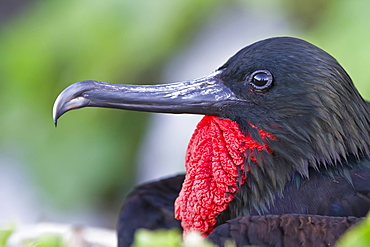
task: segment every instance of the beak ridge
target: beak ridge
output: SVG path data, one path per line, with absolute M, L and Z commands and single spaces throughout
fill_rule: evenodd
M 132 85 L 116 84 L 90 80 L 78 82 L 71 85 L 61 92 L 54 103 L 53 110 L 53 117 L 54 123 L 56 126 L 58 118 L 68 111 L 85 107 L 97 107 L 114 108 L 139 111 L 167 113 L 185 113 L 220 116 L 220 107 L 223 102 L 228 101 L 234 101 L 238 100 L 232 91 L 227 87 L 223 83 L 219 76 L 222 71 L 217 71 L 208 76 L 189 81 L 165 84 L 153 85 Z

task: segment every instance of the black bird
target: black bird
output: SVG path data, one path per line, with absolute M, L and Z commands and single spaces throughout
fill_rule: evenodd
M 133 231 L 129 229 L 130 224 L 124 221 L 142 215 L 147 207 L 150 217 L 144 222 L 135 226 L 153 229 L 160 227 L 171 227 L 178 224 L 171 212 L 174 203 L 175 218 L 180 220 L 185 234 L 192 230 L 199 231 L 216 243 L 223 244 L 222 232 L 235 239 L 239 247 L 245 243 L 275 246 L 299 242 L 302 246 L 332 244 L 349 225 L 358 221 L 342 217 L 364 217 L 370 208 L 370 105 L 362 98 L 354 86 L 349 76 L 334 58 L 320 48 L 300 39 L 288 37 L 278 37 L 260 41 L 242 49 L 211 75 L 191 81 L 153 86 L 140 86 L 113 84 L 95 81 L 82 81 L 69 86 L 57 98 L 53 111 L 55 124 L 60 116 L 70 110 L 89 106 L 153 112 L 202 114 L 206 115 L 198 125 L 189 144 L 186 160 L 186 173 L 182 187 L 182 177 L 175 178 L 177 185 L 158 185 L 171 182 L 165 180 L 139 188 L 128 200 L 121 213 L 119 227 L 120 247 L 131 244 Z M 282 218 L 297 222 L 310 222 L 304 225 L 313 229 L 290 235 L 292 239 L 282 241 L 258 228 L 259 224 L 245 224 L 254 217 L 260 217 L 262 225 L 272 222 L 279 225 Z M 331 232 L 324 229 L 323 224 L 312 224 L 312 222 L 324 222 L 334 225 L 344 221 L 341 231 Z M 307 235 L 303 232 L 321 232 L 322 237 Z M 165 197 L 157 188 L 171 191 Z M 283 227 L 280 232 L 284 236 L 288 227 Z M 250 232 L 259 232 L 251 240 Z M 136 208 L 136 212 L 130 212 L 131 208 Z M 229 228 L 230 224 L 238 224 Z

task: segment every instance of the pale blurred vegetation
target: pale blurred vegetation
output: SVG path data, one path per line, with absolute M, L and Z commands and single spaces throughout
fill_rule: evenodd
M 136 151 L 145 130 L 148 115 L 136 112 L 104 110 L 89 110 L 70 113 L 68 117 L 60 119 L 59 128 L 54 128 L 51 117 L 51 109 L 56 96 L 68 85 L 79 80 L 92 79 L 113 82 L 140 83 L 158 83 L 161 66 L 174 50 L 190 41 L 191 35 L 215 4 L 215 1 L 173 1 L 169 0 L 153 1 L 100 1 L 82 0 L 76 1 L 35 1 L 0 29 L 0 69 L 2 117 L 0 121 L 2 153 L 10 152 L 15 156 L 20 158 L 35 184 L 48 195 L 49 200 L 59 207 L 80 207 L 88 205 L 100 206 L 106 210 L 118 201 L 122 202 L 125 193 L 134 181 Z
M 61 208 L 81 208 L 90 206 L 117 213 L 125 195 L 132 187 L 135 177 L 135 163 L 138 149 L 147 125 L 149 114 L 124 111 L 101 109 L 88 109 L 73 111 L 60 119 L 58 128 L 54 127 L 51 117 L 51 109 L 56 96 L 67 86 L 73 82 L 90 79 L 121 83 L 160 83 L 161 69 L 171 56 L 178 50 L 191 44 L 192 38 L 204 23 L 212 20 L 230 4 L 238 5 L 242 8 L 248 8 L 249 4 L 269 5 L 271 1 L 266 0 L 247 3 L 242 1 L 188 0 L 159 0 L 155 1 L 135 0 L 120 1 L 116 0 L 66 0 L 62 1 L 21 1 L 20 6 L 24 5 L 0 20 L 0 102 L 1 108 L 0 129 L 0 154 L 17 159 L 24 167 L 32 180 L 53 206 Z M 297 1 L 281 0 L 280 4 L 294 27 L 296 35 L 316 44 L 336 57 L 352 77 L 364 97 L 370 100 L 370 26 L 370 1 L 328 1 L 324 4 L 320 1 Z M 262 11 L 261 18 L 267 18 Z

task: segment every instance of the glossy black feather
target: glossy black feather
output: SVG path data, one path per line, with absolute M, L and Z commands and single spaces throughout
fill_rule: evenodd
M 310 179 L 302 179 L 297 173 L 297 177 L 288 183 L 282 193 L 275 193 L 273 196 L 273 203 L 266 207 L 263 214 L 305 214 L 329 216 L 347 216 L 364 217 L 370 209 L 370 169 L 365 165 L 358 165 L 349 171 L 352 182 L 350 182 L 340 174 L 333 174 L 329 171 L 321 172 L 310 169 L 309 175 Z M 244 205 L 248 200 L 248 196 L 252 196 L 252 193 L 248 190 L 247 186 L 242 186 L 229 206 L 218 218 L 218 225 L 222 224 L 227 220 L 247 215 L 257 215 L 262 213 L 255 210 L 248 212 L 249 205 Z M 301 180 L 297 185 L 297 179 Z
M 174 218 L 174 202 L 178 195 L 185 177 L 181 175 L 173 177 L 141 185 L 136 188 L 130 194 L 127 198 L 124 205 L 121 209 L 117 232 L 118 232 L 118 246 L 121 247 L 130 246 L 133 242 L 135 231 L 141 228 L 153 230 L 158 229 L 168 229 L 177 228 L 182 229 L 179 221 Z
M 316 247 L 333 246 L 340 236 L 349 228 L 359 222 L 362 218 L 350 217 L 335 217 L 312 215 L 284 214 L 286 215 L 243 216 L 239 218 L 233 219 L 218 227 L 208 236 L 208 240 L 219 246 L 223 246 L 227 240 L 231 240 L 236 243 L 236 247 L 248 246 L 250 245 L 264 247 L 278 247 L 295 246 Z
M 333 175 L 312 171 L 309 180 L 303 180 L 298 187 L 294 180 L 288 183 L 282 195 L 276 194 L 274 204 L 268 207 L 268 218 L 243 216 L 246 213 L 235 214 L 243 208 L 241 200 L 237 198 L 232 202 L 227 210 L 220 215 L 218 226 L 215 231 L 210 237 L 212 241 L 218 244 L 223 244 L 226 239 L 230 238 L 238 244 L 247 243 L 254 244 L 265 243 L 261 246 L 270 246 L 266 243 L 281 243 L 281 241 L 298 241 L 298 237 L 306 246 L 313 241 L 318 241 L 325 237 L 325 242 L 334 243 L 338 238 L 348 227 L 362 219 L 370 207 L 370 171 L 365 164 L 363 167 L 356 167 L 350 171 L 352 184 L 340 175 Z M 120 247 L 130 246 L 135 231 L 140 228 L 154 229 L 169 228 L 181 228 L 179 221 L 173 218 L 174 202 L 180 190 L 185 175 L 178 176 L 142 185 L 135 189 L 127 200 L 121 212 L 118 234 Z M 266 227 L 281 224 L 282 219 L 294 221 L 301 220 L 306 221 L 309 213 L 314 222 L 323 222 L 325 227 L 321 230 L 327 235 L 316 237 L 311 234 L 288 235 L 282 230 L 276 231 L 272 234 L 266 234 Z M 320 225 L 304 224 L 295 229 L 296 225 L 287 226 L 282 224 L 283 229 L 297 233 L 298 231 L 319 232 Z M 252 220 L 247 225 L 239 226 L 240 221 Z M 335 224 L 334 228 L 327 230 L 327 224 Z M 244 235 L 247 230 L 256 238 L 251 240 L 251 235 Z M 238 194 L 247 194 L 243 187 Z M 250 214 L 258 217 L 258 212 L 254 211 Z M 346 221 L 342 216 L 351 216 Z M 262 219 L 264 223 L 258 223 L 258 219 Z M 230 236 L 230 229 L 235 229 Z M 294 214 L 290 219 L 288 214 Z M 293 246 L 291 245 L 279 245 L 283 246 Z M 258 231 L 259 235 L 254 236 Z

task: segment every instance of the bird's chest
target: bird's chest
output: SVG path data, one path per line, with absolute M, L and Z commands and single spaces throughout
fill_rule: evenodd
M 298 183 L 294 180 L 287 184 L 282 194 L 276 193 L 274 202 L 268 208 L 266 213 L 271 214 L 308 214 L 334 216 L 349 216 L 364 217 L 370 209 L 370 198 L 369 194 L 370 186 L 370 180 L 366 179 L 370 176 L 370 169 L 363 167 L 357 167 L 348 171 L 348 178 L 345 178 L 342 174 L 334 175 L 322 174 L 320 171 L 310 170 L 310 174 L 309 179 L 302 180 Z M 347 179 L 351 178 L 351 182 Z M 258 213 L 254 211 L 253 214 Z
M 187 173 L 185 179 L 182 189 L 175 203 L 175 210 L 176 218 L 182 220 L 182 225 L 185 231 L 195 230 L 203 233 L 207 235 L 211 232 L 216 224 L 218 215 L 227 208 L 229 203 L 234 199 L 234 194 L 238 192 L 239 186 L 243 184 L 246 180 L 245 169 L 246 150 L 265 149 L 263 145 L 257 143 L 250 137 L 243 134 L 240 130 L 238 124 L 229 120 L 225 120 L 209 116 L 205 116 L 198 125 L 190 141 L 187 152 L 186 161 L 186 169 Z

